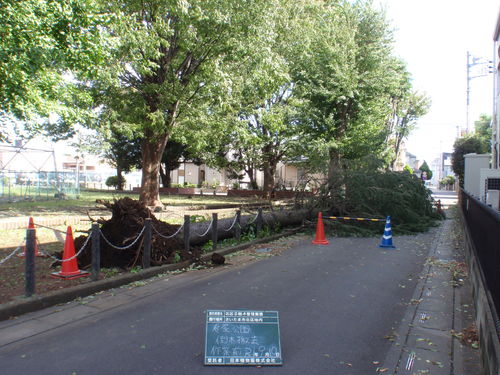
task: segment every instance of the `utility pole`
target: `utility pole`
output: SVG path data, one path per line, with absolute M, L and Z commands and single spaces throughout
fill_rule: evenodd
M 470 131 L 469 126 L 470 118 L 470 81 L 475 78 L 484 77 L 493 72 L 493 63 L 491 60 L 487 60 L 481 57 L 476 57 L 472 56 L 468 50 L 467 52 L 467 85 L 466 94 L 467 98 L 466 103 L 466 123 L 465 132 L 468 134 Z M 476 66 L 481 66 L 482 68 L 480 72 L 476 75 L 471 75 L 471 68 Z

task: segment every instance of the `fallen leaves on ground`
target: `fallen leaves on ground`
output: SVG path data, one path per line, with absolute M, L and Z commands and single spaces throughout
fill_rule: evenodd
M 477 349 L 479 348 L 479 339 L 476 325 L 472 323 L 469 327 L 465 328 L 462 331 L 458 332 L 453 330 L 452 329 L 451 334 L 455 337 L 464 345 Z

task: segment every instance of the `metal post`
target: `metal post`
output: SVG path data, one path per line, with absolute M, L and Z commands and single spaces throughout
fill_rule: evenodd
M 190 216 L 188 215 L 184 215 L 184 230 L 183 228 L 184 246 L 185 250 L 188 254 L 190 251 Z
M 236 211 L 235 231 L 235 237 L 239 243 L 241 236 L 241 211 L 239 210 Z
M 145 221 L 144 243 L 143 254 L 142 265 L 143 269 L 150 268 L 151 264 L 151 255 L 152 233 L 152 222 L 151 218 L 147 218 Z
M 467 77 L 466 98 L 466 127 L 465 131 L 467 135 L 469 132 L 469 115 L 470 95 L 470 66 L 471 68 L 470 59 L 470 53 L 471 52 L 467 51 L 467 65 L 466 63 L 467 71 Z M 459 134 L 458 136 L 459 138 L 463 135 Z
M 29 297 L 33 295 L 35 291 L 35 254 L 36 238 L 35 229 L 28 228 L 26 234 L 26 241 L 25 264 L 25 296 Z
M 212 216 L 212 228 L 211 232 L 212 236 L 212 250 L 215 251 L 216 251 L 217 247 L 218 235 L 217 230 L 218 232 L 218 215 L 217 213 L 213 213 Z
M 100 233 L 99 224 L 93 222 L 91 231 L 92 241 L 91 247 L 92 251 L 92 261 L 91 259 L 92 266 L 91 279 L 96 282 L 99 278 L 100 270 Z
M 258 209 L 258 214 L 256 220 L 256 235 L 257 237 L 259 233 L 262 229 L 263 221 L 263 216 L 262 209 L 260 206 Z

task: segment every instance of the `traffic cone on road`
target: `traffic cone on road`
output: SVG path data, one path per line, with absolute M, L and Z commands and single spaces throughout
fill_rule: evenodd
M 67 229 L 66 237 L 63 254 L 62 264 L 60 272 L 51 273 L 51 277 L 55 278 L 64 279 L 74 279 L 87 276 L 89 275 L 89 272 L 79 270 L 78 267 L 77 260 L 75 256 L 75 250 L 72 229 L 69 225 Z
M 325 237 L 324 226 L 321 212 L 319 212 L 318 215 L 318 220 L 316 230 L 316 236 L 312 243 L 315 244 L 325 245 L 329 244 Z
M 383 236 L 382 237 L 381 243 L 378 247 L 385 248 L 395 248 L 395 247 L 392 242 L 392 238 L 391 219 L 389 215 L 386 220 L 386 223 Z

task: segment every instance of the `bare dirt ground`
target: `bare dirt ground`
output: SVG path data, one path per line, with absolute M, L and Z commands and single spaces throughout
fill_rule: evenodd
M 304 238 L 305 234 L 298 234 L 264 244 L 254 245 L 249 248 L 226 256 L 226 267 L 240 265 L 273 256 L 277 256 Z M 25 259 L 16 255 L 0 266 L 0 304 L 23 298 L 25 285 L 24 276 Z M 48 292 L 81 284 L 91 282 L 89 277 L 72 280 L 66 280 L 54 279 L 49 275 L 53 272 L 57 272 L 59 267 L 53 268 L 49 266 L 55 261 L 51 258 L 37 257 L 35 261 L 36 265 L 36 294 L 40 295 Z M 101 269 L 101 279 L 112 277 L 129 271 L 117 268 Z M 40 249 L 45 252 L 61 251 L 62 245 L 58 243 L 41 244 Z M 0 249 L 0 261 L 11 253 L 14 248 L 8 248 Z M 201 266 L 196 266 L 198 270 Z
M 141 210 L 134 208 L 133 213 L 121 211 L 117 214 L 111 205 L 107 207 L 101 205 L 90 207 L 66 207 L 60 218 L 61 224 L 46 226 L 36 223 L 36 235 L 40 252 L 61 258 L 64 245 L 67 224 L 63 220 L 72 216 L 87 217 L 82 222 L 72 225 L 73 235 L 75 242 L 75 251 L 79 251 L 82 241 L 88 234 L 91 224 L 91 220 L 100 220 L 102 231 L 106 226 L 112 226 L 112 231 L 106 234 L 113 243 L 123 247 L 120 237 L 133 234 L 142 224 L 144 213 L 138 214 Z M 24 252 L 24 239 L 26 235 L 27 219 L 26 227 L 17 229 L 0 229 L 0 304 L 19 298 L 23 298 L 25 285 L 25 259 L 21 256 Z M 176 225 L 169 225 L 162 222 L 181 224 L 185 214 L 198 216 L 198 219 L 210 219 L 213 212 L 218 212 L 219 218 L 230 217 L 234 215 L 236 208 L 211 210 L 195 206 L 168 206 L 164 212 L 154 214 L 158 219 L 156 228 L 168 228 L 160 231 L 167 235 Z M 88 277 L 72 280 L 63 280 L 52 278 L 51 273 L 60 271 L 60 265 L 55 263 L 54 257 L 36 257 L 36 294 L 42 294 L 47 292 L 80 284 L 90 282 Z M 126 263 L 101 265 L 101 278 L 107 278 L 126 272 L 136 272 L 139 268 L 127 259 Z M 158 244 L 156 253 L 158 257 L 153 256 L 153 265 L 171 263 L 188 258 L 181 255 L 181 259 L 174 259 L 175 252 L 170 251 L 166 255 L 164 250 L 173 246 L 166 246 L 163 242 Z M 279 246 L 275 244 L 269 252 L 259 252 L 255 249 L 248 249 L 233 259 L 238 262 L 252 260 L 277 254 Z M 89 262 L 81 262 L 79 257 L 79 269 L 87 269 Z M 137 224 L 137 228 L 129 228 L 130 221 L 142 222 Z M 53 213 L 38 212 L 41 217 L 52 216 Z M 252 208 L 242 208 L 243 213 L 250 213 Z M 176 243 L 174 247 L 182 251 L 182 246 Z M 119 221 L 112 217 L 112 213 L 116 216 L 122 216 Z M 288 239 L 279 243 L 289 243 Z M 16 250 L 17 254 L 8 258 Z M 135 253 L 131 256 L 136 259 Z

